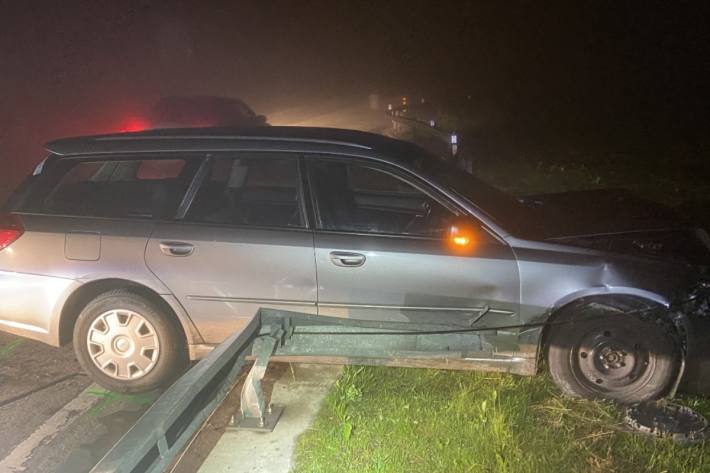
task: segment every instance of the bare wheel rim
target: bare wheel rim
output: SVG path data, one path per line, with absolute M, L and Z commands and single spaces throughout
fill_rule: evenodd
M 645 385 L 654 374 L 656 359 L 643 336 L 639 333 L 618 326 L 602 327 L 586 332 L 570 353 L 570 360 L 575 378 L 593 392 L 605 393 L 628 390 L 634 391 Z
M 160 348 L 158 336 L 152 324 L 140 314 L 132 310 L 116 309 L 102 313 L 94 320 L 89 328 L 86 341 L 89 355 L 94 365 L 107 375 L 115 379 L 126 380 L 134 380 L 145 376 L 154 368 L 160 353 Z

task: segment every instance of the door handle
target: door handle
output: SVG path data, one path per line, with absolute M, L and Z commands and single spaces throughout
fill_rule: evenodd
M 347 252 L 334 251 L 329 254 L 332 263 L 338 266 L 345 267 L 360 267 L 365 263 L 366 259 L 365 255 L 359 253 Z
M 172 256 L 183 257 L 191 255 L 194 251 L 194 245 L 189 243 L 169 241 L 163 241 L 165 242 L 160 242 L 159 246 L 162 253 L 168 256 Z

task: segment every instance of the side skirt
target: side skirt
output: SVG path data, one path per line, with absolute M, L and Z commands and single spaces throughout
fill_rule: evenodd
M 436 369 L 467 371 L 501 372 L 529 376 L 536 374 L 536 364 L 534 358 L 523 358 L 518 356 L 495 358 L 379 358 L 332 356 L 310 356 L 274 355 L 270 360 L 274 362 L 323 364 L 330 365 L 352 365 Z M 248 355 L 247 360 L 251 359 Z
M 538 369 L 535 354 L 535 347 L 531 345 L 531 351 L 512 354 L 501 353 L 500 356 L 490 358 L 486 357 L 415 357 L 383 358 L 357 357 L 318 355 L 272 355 L 271 362 L 339 365 L 383 366 L 394 367 L 434 369 L 495 372 L 501 372 L 527 376 L 532 376 L 536 374 Z M 190 359 L 195 360 L 202 359 L 218 345 L 199 344 L 201 345 L 190 345 Z M 248 355 L 245 360 L 253 361 L 255 357 Z

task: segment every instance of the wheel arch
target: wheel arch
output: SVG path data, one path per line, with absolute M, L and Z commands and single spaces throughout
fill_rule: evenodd
M 154 290 L 142 284 L 127 280 L 116 278 L 108 278 L 88 282 L 80 286 L 71 293 L 64 303 L 61 310 L 58 328 L 58 343 L 61 347 L 71 342 L 76 321 L 83 308 L 92 300 L 101 294 L 112 290 L 123 289 L 144 297 L 155 304 L 171 316 L 183 337 L 187 346 L 196 343 L 202 343 L 202 339 L 188 316 L 176 300 L 170 301 Z
M 552 327 L 552 323 L 562 320 L 570 315 L 577 308 L 593 303 L 597 303 L 609 306 L 623 310 L 636 310 L 648 308 L 660 308 L 669 306 L 667 299 L 657 294 L 644 291 L 631 293 L 631 292 L 625 291 L 621 292 L 589 293 L 578 294 L 576 297 L 571 297 L 563 299 L 550 310 L 541 334 L 539 339 L 538 350 L 538 362 L 545 356 L 548 344 L 547 343 Z
M 657 307 L 670 307 L 670 299 L 658 293 L 637 288 L 619 287 L 610 288 L 606 286 L 599 286 L 571 292 L 551 303 L 534 317 L 528 318 L 529 322 L 545 324 L 538 328 L 525 331 L 521 342 L 532 346 L 536 353 L 536 372 L 539 367 L 541 360 L 545 354 L 547 340 L 551 328 L 550 324 L 562 318 L 576 307 L 580 307 L 588 303 L 596 302 L 605 303 L 613 306 L 620 301 L 626 300 L 626 304 L 631 303 L 653 305 Z

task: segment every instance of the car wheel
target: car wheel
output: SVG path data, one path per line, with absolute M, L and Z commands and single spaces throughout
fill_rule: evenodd
M 188 361 L 184 339 L 174 319 L 150 300 L 125 290 L 116 290 L 102 294 L 90 302 L 81 312 L 75 325 L 73 339 L 75 352 L 80 363 L 95 381 L 109 390 L 124 392 L 145 392 L 170 384 L 184 369 Z
M 623 403 L 634 403 L 658 398 L 667 393 L 677 374 L 680 360 L 680 349 L 668 327 L 651 321 L 645 321 L 633 316 L 626 316 L 613 310 L 595 309 L 591 311 L 581 311 L 582 319 L 566 318 L 571 323 L 553 326 L 547 340 L 547 358 L 552 379 L 565 394 L 578 397 L 611 399 Z

